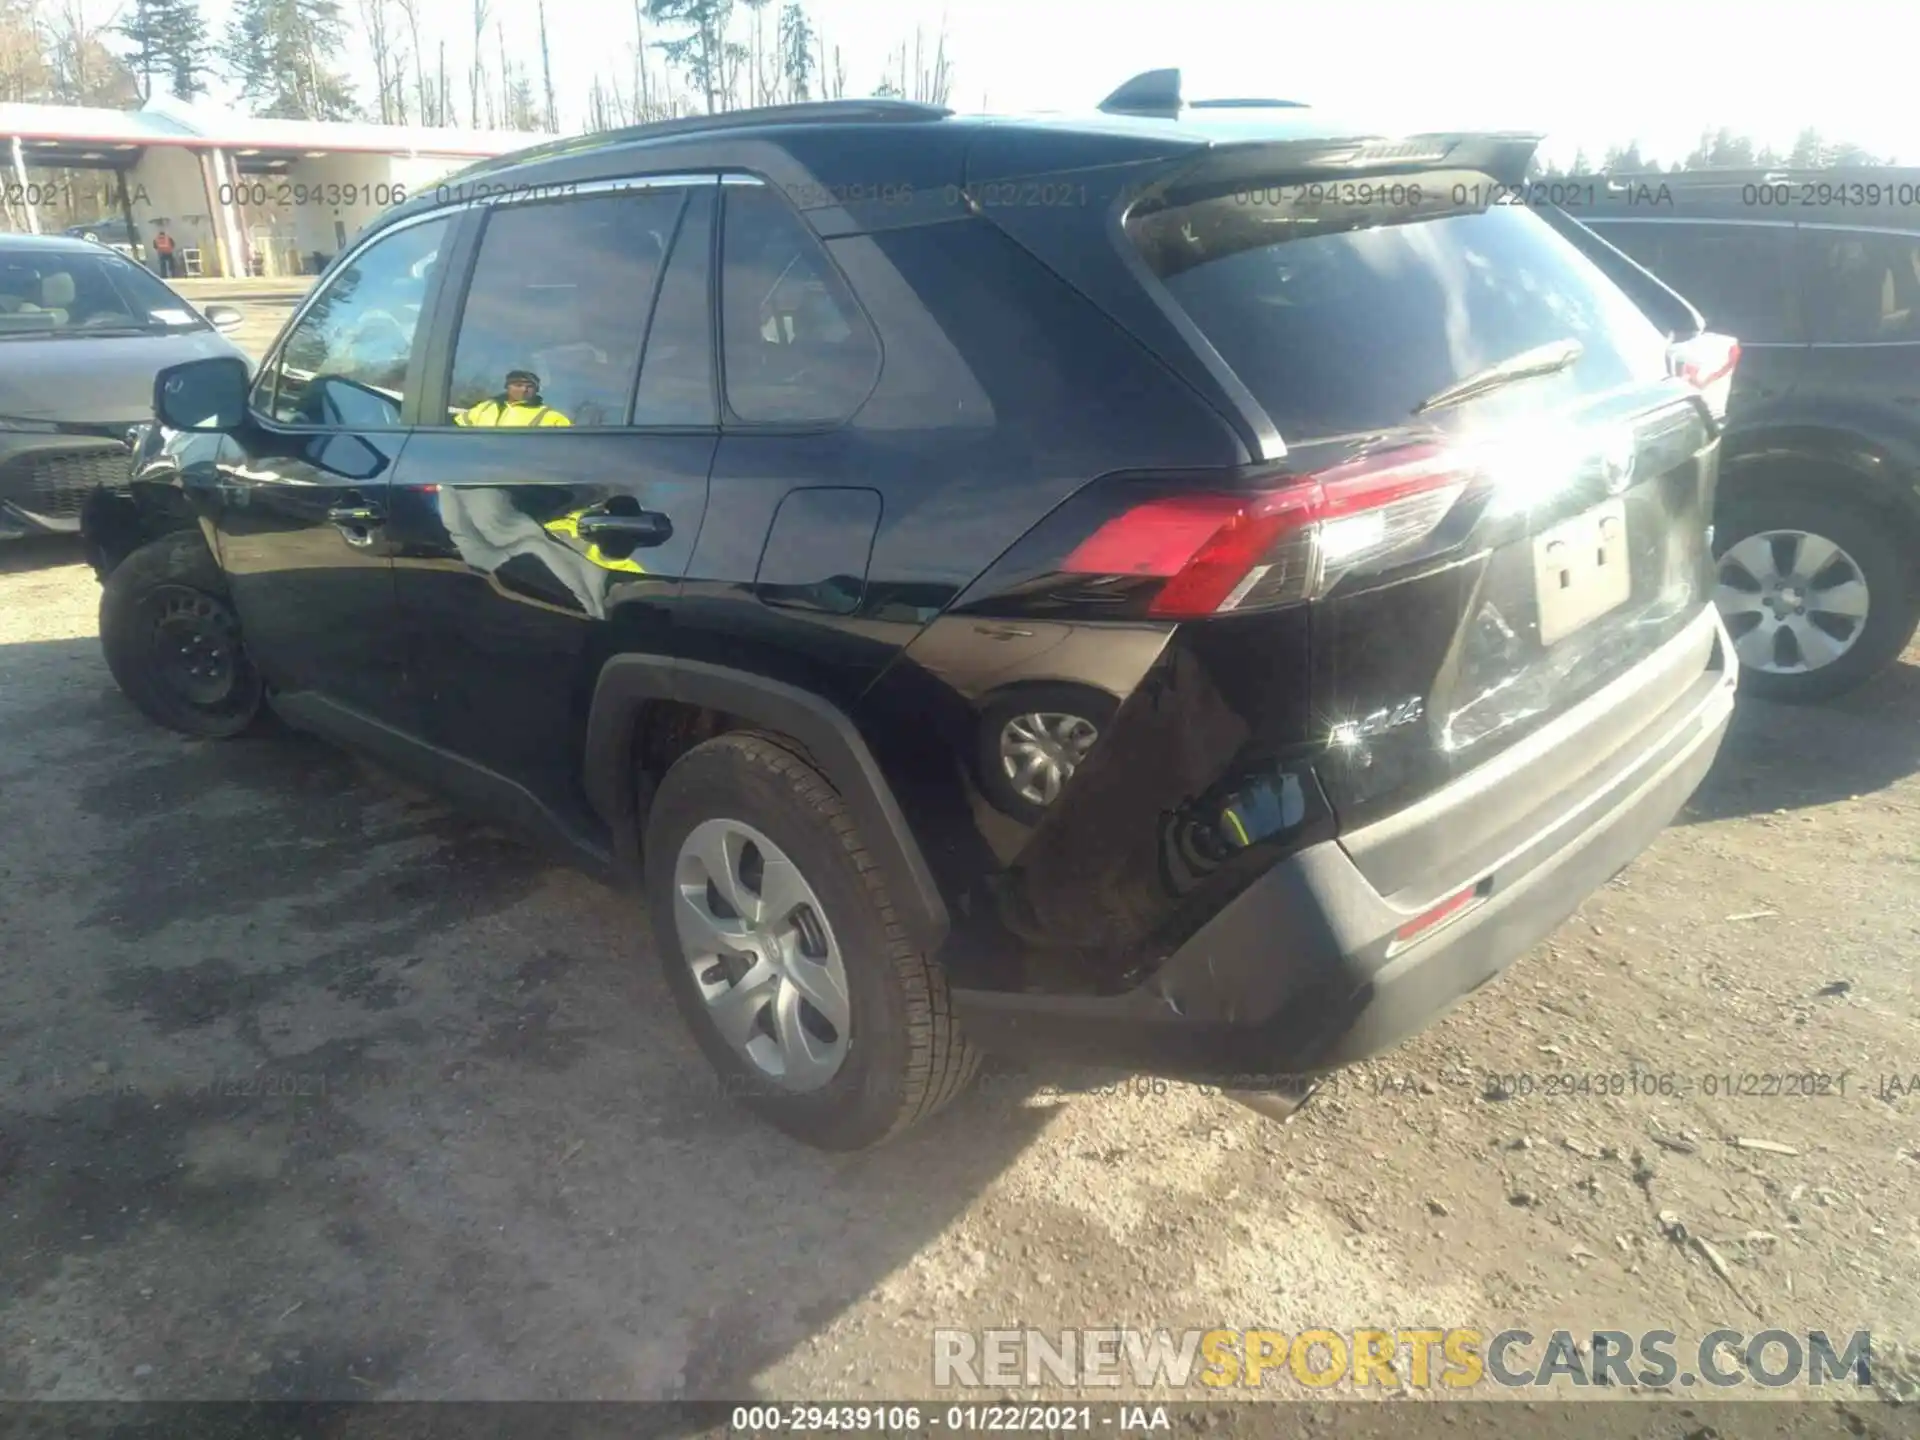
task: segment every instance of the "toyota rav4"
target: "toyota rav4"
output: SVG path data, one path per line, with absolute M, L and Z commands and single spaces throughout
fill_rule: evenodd
M 1415 1031 L 1526 951 L 1655 837 L 1708 769 L 1731 711 L 1736 669 L 1714 604 L 1708 526 L 1731 346 L 1618 251 L 1495 194 L 1523 178 L 1536 136 L 1461 133 L 1385 136 L 1280 102 L 1182 103 L 1173 72 L 1149 73 L 1082 119 L 970 119 L 906 101 L 843 102 L 702 117 L 548 146 L 462 173 L 372 225 L 323 275 L 258 370 L 210 359 L 163 373 L 129 484 L 97 493 L 85 522 L 103 576 L 102 641 L 113 676 L 146 715 L 191 736 L 234 736 L 263 714 L 371 752 L 642 886 L 669 986 L 707 1056 L 746 1103 L 795 1136 L 840 1149 L 884 1141 L 955 1095 L 984 1051 L 1075 1059 L 1284 1096 Z

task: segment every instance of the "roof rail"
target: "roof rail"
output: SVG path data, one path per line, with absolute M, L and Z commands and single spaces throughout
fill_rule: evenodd
M 1309 108 L 1306 102 L 1273 98 L 1224 98 L 1192 101 L 1188 103 L 1188 108 L 1195 109 L 1226 108 Z
M 1181 90 L 1181 72 L 1175 67 L 1144 72 L 1129 79 L 1099 104 L 1098 108 L 1102 113 L 1168 116 L 1176 115 L 1183 109 L 1306 108 L 1304 102 L 1267 98 L 1228 98 L 1184 101 Z
M 774 125 L 915 122 L 941 119 L 954 113 L 946 107 L 921 102 L 884 98 L 808 102 L 750 108 L 710 114 L 684 116 L 551 141 L 483 161 L 460 172 L 461 177 L 485 173 L 515 165 L 615 145 L 669 137 Z

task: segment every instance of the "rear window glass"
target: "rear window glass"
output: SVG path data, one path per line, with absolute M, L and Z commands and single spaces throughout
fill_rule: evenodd
M 1475 204 L 1491 187 L 1483 176 L 1441 174 L 1383 180 L 1273 186 L 1172 203 L 1149 200 L 1128 217 L 1127 231 L 1146 263 L 1291 443 L 1408 425 L 1422 401 L 1488 367 L 1557 341 L 1579 341 L 1582 358 L 1560 374 L 1521 381 L 1433 415 L 1435 422 L 1461 426 L 1499 420 L 1665 374 L 1664 341 L 1631 301 L 1574 248 L 1524 206 Z

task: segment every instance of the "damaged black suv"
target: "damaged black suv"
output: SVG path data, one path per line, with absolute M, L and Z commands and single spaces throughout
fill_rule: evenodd
M 1646 845 L 1688 797 L 1718 748 L 1736 683 L 1706 544 L 1721 418 L 1699 337 L 1661 332 L 1593 256 L 1531 209 L 1490 198 L 1525 174 L 1534 136 L 1382 136 L 1279 103 L 1182 104 L 1171 72 L 1154 72 L 1084 119 L 966 119 L 910 102 L 842 102 L 679 121 L 547 147 L 461 174 L 371 226 L 317 284 L 251 381 L 238 361 L 168 371 L 129 487 L 96 495 L 86 526 L 104 576 L 101 635 L 114 676 L 147 715 L 193 736 L 235 735 L 263 713 L 367 750 L 642 886 L 670 987 L 707 1056 L 748 1105 L 808 1142 L 851 1149 L 889 1138 L 957 1093 L 983 1049 L 1076 1059 L 1273 1092 L 1391 1045 L 1500 972 Z

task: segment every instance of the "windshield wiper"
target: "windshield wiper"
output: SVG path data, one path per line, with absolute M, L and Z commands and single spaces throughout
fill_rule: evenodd
M 1577 363 L 1584 353 L 1584 348 L 1579 341 L 1564 339 L 1534 348 L 1485 368 L 1436 392 L 1416 406 L 1413 412 L 1416 416 L 1475 398 L 1520 380 L 1559 373 Z

